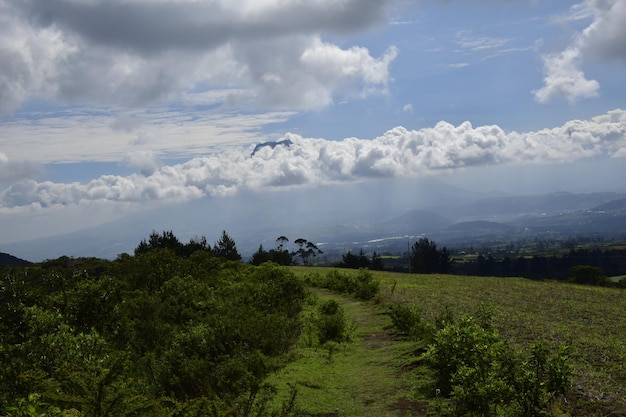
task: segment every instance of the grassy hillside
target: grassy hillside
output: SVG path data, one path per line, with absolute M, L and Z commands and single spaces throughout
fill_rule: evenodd
M 346 311 L 355 324 L 354 342 L 338 349 L 332 361 L 325 359 L 329 353 L 320 348 L 299 350 L 299 359 L 286 368 L 277 378 L 284 383 L 300 385 L 300 401 L 307 406 L 305 415 L 335 415 L 339 416 L 376 415 L 425 415 L 433 412 L 433 402 L 428 393 L 419 389 L 426 371 L 415 365 L 416 355 L 425 347 L 393 335 L 389 318 L 384 314 L 389 304 L 398 302 L 418 306 L 424 317 L 432 320 L 447 310 L 456 316 L 466 313 L 475 314 L 486 305 L 492 310 L 495 327 L 510 344 L 520 349 L 526 349 L 536 340 L 541 340 L 554 347 L 564 344 L 570 346 L 570 362 L 573 373 L 573 387 L 568 399 L 575 415 L 626 415 L 626 293 L 622 290 L 574 285 L 565 283 L 541 282 L 515 278 L 485 278 L 439 275 L 411 275 L 374 271 L 374 276 L 381 284 L 379 300 L 366 303 L 345 299 Z M 328 273 L 328 268 L 291 267 L 301 277 Z

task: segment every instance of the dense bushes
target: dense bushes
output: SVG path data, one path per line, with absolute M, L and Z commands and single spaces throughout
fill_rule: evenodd
M 374 279 L 373 274 L 365 268 L 360 268 L 356 274 L 340 271 L 334 269 L 329 271 L 324 276 L 317 273 L 307 275 L 305 282 L 308 285 L 329 289 L 341 293 L 350 294 L 361 300 L 369 300 L 375 298 L 378 293 L 380 287 L 380 283 Z
M 535 342 L 527 353 L 515 351 L 499 334 L 492 325 L 488 309 L 478 312 L 477 318 L 465 315 L 456 320 L 450 318 L 433 323 L 426 322 L 417 307 L 398 304 L 391 307 L 388 313 L 397 329 L 403 333 L 420 338 L 429 345 L 420 358 L 433 372 L 433 383 L 430 390 L 439 402 L 440 413 L 444 415 L 471 416 L 494 416 L 501 415 L 527 417 L 545 415 L 558 398 L 563 398 L 569 388 L 571 372 L 568 364 L 567 347 L 561 347 L 553 352 L 543 342 Z
M 246 415 L 267 374 L 280 365 L 282 357 L 296 342 L 302 330 L 301 315 L 305 292 L 301 282 L 289 271 L 270 263 L 255 267 L 213 257 L 209 251 L 198 251 L 183 258 L 170 249 L 155 248 L 132 256 L 122 256 L 112 262 L 84 259 L 55 262 L 3 269 L 0 282 L 0 415 L 60 415 L 60 410 L 72 410 L 74 416 L 187 415 L 187 409 L 205 416 L 229 410 L 235 415 Z

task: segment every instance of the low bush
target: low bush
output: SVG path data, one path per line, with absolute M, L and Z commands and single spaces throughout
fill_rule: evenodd
M 561 348 L 554 354 L 546 345 L 540 342 L 536 342 L 529 353 L 517 353 L 504 341 L 490 323 L 484 317 L 477 322 L 472 316 L 463 316 L 455 323 L 449 323 L 435 333 L 433 342 L 422 358 L 434 371 L 435 391 L 442 396 L 450 398 L 454 414 L 458 416 L 493 416 L 500 415 L 532 417 L 545 414 L 548 408 L 557 399 L 565 395 L 570 385 L 570 373 L 566 348 Z
M 391 319 L 394 327 L 401 333 L 415 338 L 430 339 L 435 328 L 423 318 L 421 309 L 414 304 L 408 305 L 401 303 L 397 303 L 390 306 L 387 314 Z
M 304 283 L 311 285 L 329 289 L 333 291 L 352 295 L 361 300 L 369 300 L 375 298 L 379 291 L 380 287 L 379 281 L 374 280 L 372 272 L 365 268 L 360 268 L 356 275 L 352 273 L 345 272 L 341 272 L 337 270 L 332 270 L 326 273 L 325 277 L 315 276 L 307 276 Z
M 346 340 L 346 321 L 343 309 L 335 300 L 327 300 L 321 304 L 318 310 L 319 314 L 317 321 L 319 343 L 323 344 L 329 341 L 340 343 Z

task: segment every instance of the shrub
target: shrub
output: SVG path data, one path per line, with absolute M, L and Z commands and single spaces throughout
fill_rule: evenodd
M 414 337 L 425 339 L 429 339 L 433 331 L 433 327 L 423 319 L 421 309 L 414 304 L 410 305 L 399 303 L 391 305 L 387 313 L 390 317 L 395 328 L 401 333 Z
M 336 292 L 350 294 L 361 300 L 369 300 L 374 298 L 378 293 L 380 286 L 379 282 L 373 279 L 373 274 L 366 268 L 361 268 L 356 275 L 350 273 L 340 272 L 336 270 L 332 270 L 327 273 L 323 280 L 309 280 L 307 283 L 318 285 Z
M 549 405 L 557 398 L 565 394 L 570 385 L 570 371 L 567 361 L 567 348 L 560 348 L 554 355 L 542 342 L 537 342 L 532 346 L 530 354 L 522 355 L 515 353 L 493 328 L 485 315 L 478 322 L 469 316 L 463 316 L 455 323 L 450 323 L 438 330 L 429 349 L 422 357 L 434 371 L 437 392 L 452 398 L 455 414 L 459 416 L 488 416 L 504 414 L 531 417 L 545 414 Z
M 333 341 L 339 343 L 343 342 L 346 338 L 346 322 L 343 309 L 335 300 L 327 300 L 321 304 L 318 310 L 319 314 L 317 321 L 319 343 L 323 344 L 328 341 Z
M 354 293 L 357 298 L 363 300 L 368 300 L 372 299 L 377 295 L 379 291 L 380 285 L 379 281 L 375 281 L 373 278 L 373 274 L 366 268 L 360 268 L 356 277 L 356 287 Z
M 547 345 L 537 340 L 531 348 L 530 357 L 519 364 L 516 372 L 512 375 L 513 379 L 512 383 L 517 394 L 515 399 L 521 415 L 531 417 L 541 415 L 551 402 L 560 396 L 564 396 L 570 386 L 571 369 L 568 364 L 568 349 L 565 345 L 561 347 L 552 355 Z

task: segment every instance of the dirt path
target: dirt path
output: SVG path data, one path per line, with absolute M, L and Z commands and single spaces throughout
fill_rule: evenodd
M 347 319 L 351 325 L 351 342 L 323 347 L 298 348 L 299 358 L 291 363 L 277 375 L 276 381 L 285 386 L 294 386 L 298 389 L 297 402 L 301 416 L 346 416 L 414 416 L 425 415 L 425 404 L 410 399 L 414 397 L 411 391 L 411 379 L 401 371 L 405 362 L 413 359 L 409 356 L 413 347 L 411 342 L 397 340 L 391 331 L 391 322 L 388 316 L 373 303 L 359 301 L 324 290 L 314 289 L 312 291 L 321 299 L 334 299 L 342 305 Z

